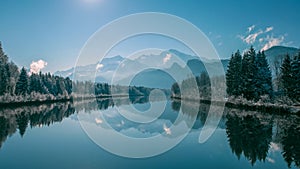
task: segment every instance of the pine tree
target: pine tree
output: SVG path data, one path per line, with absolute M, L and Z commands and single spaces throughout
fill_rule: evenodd
M 65 94 L 66 90 L 65 89 L 65 85 L 62 78 L 61 78 L 57 76 L 56 79 L 57 94 L 58 96 L 58 94 L 63 95 Z
M 21 70 L 21 72 L 18 80 L 16 84 L 15 94 L 18 95 L 24 95 L 28 93 L 28 78 L 27 73 L 25 68 L 23 67 Z
M 5 54 L 2 48 L 1 41 L 0 44 L 0 95 L 2 95 L 6 93 L 7 93 L 8 90 L 9 78 L 7 67 L 8 62 L 8 58 Z
M 9 80 L 8 89 L 7 89 L 9 94 L 13 95 L 15 92 L 16 83 L 18 78 L 20 74 L 18 67 L 12 62 L 10 62 L 9 64 L 8 62 L 8 67 L 7 69 L 9 73 Z
M 172 96 L 176 96 L 174 97 L 178 96 L 177 97 L 179 96 L 180 98 L 180 87 L 178 83 L 177 82 L 173 84 L 171 88 Z
M 40 77 L 36 74 L 32 74 L 29 79 L 29 93 L 34 92 L 40 93 L 43 94 L 45 93 L 43 89 L 43 87 Z
M 252 45 L 251 48 L 246 52 L 244 54 L 242 61 L 242 81 L 241 90 L 244 97 L 249 100 L 257 100 L 258 98 L 258 94 L 255 89 L 256 78 L 257 72 L 257 68 L 255 63 L 256 53 Z
M 7 64 L 8 60 L 8 58 L 6 54 L 4 53 L 1 42 L 0 43 L 0 64 Z
M 65 86 L 68 94 L 69 96 L 72 92 L 72 82 L 70 78 L 68 76 L 65 80 Z
M 104 84 L 105 94 L 110 95 L 111 94 L 110 90 L 110 86 L 106 83 Z
M 267 61 L 264 51 L 260 52 L 258 52 L 256 59 L 257 75 L 256 73 L 255 80 L 255 88 L 257 95 L 257 97 L 264 95 L 266 95 L 266 94 L 272 97 L 273 90 L 272 83 L 272 77 L 268 62 Z
M 226 71 L 226 76 L 227 94 L 230 96 L 236 96 L 241 95 L 241 74 L 241 70 L 242 66 L 241 64 L 242 58 L 240 54 L 239 50 L 233 55 L 232 55 L 229 63 L 227 73 Z
M 285 95 L 289 96 L 287 97 L 292 97 L 293 93 L 293 78 L 292 73 L 291 60 L 289 55 L 287 54 L 283 61 L 283 62 L 280 69 L 281 69 L 280 80 L 280 85 L 282 89 L 280 90 L 283 90 Z
M 1 63 L 0 64 L 0 95 L 2 95 L 6 93 L 7 93 L 8 87 L 8 81 L 9 79 L 7 69 L 5 65 Z
M 291 65 L 292 73 L 293 82 L 292 84 L 293 92 L 293 96 L 296 100 L 300 101 L 300 51 L 298 55 L 299 56 L 296 56 L 293 60 Z

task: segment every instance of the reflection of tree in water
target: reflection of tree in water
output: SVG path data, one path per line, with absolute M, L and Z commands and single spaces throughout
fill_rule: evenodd
M 227 114 L 226 131 L 228 138 L 229 144 L 234 154 L 236 154 L 239 159 L 242 153 L 243 153 L 246 158 L 250 161 L 252 165 L 258 160 L 263 161 L 266 159 L 270 143 L 272 139 L 272 125 L 271 120 L 260 119 L 254 115 L 242 115 L 242 112 L 237 113 L 240 115 L 231 112 Z
M 26 129 L 28 125 L 29 119 L 28 114 L 24 112 L 20 113 L 22 114 L 17 114 L 16 117 L 16 122 L 17 122 L 20 135 L 23 136 L 25 133 Z
M 108 107 L 114 106 L 114 103 L 112 99 L 103 99 L 99 100 L 99 98 L 97 101 L 98 107 L 101 111 L 102 110 L 108 109 Z
M 266 159 L 270 143 L 272 140 L 272 118 L 279 122 L 276 127 L 278 132 L 276 136 L 276 141 L 282 148 L 282 155 L 290 168 L 293 162 L 298 167 L 300 167 L 300 117 L 296 116 L 273 116 L 261 113 L 248 112 L 235 109 L 225 112 L 227 120 L 226 123 L 226 131 L 229 144 L 234 154 L 239 158 L 243 154 L 253 165 L 257 160 L 262 161 Z M 92 110 L 106 109 L 113 106 L 127 105 L 133 103 L 145 103 L 148 99 L 138 97 L 134 98 L 106 99 L 88 100 L 81 102 L 69 102 L 48 104 L 37 106 L 27 106 L 16 108 L 0 108 L 0 148 L 5 140 L 10 136 L 17 132 L 18 129 L 21 136 L 26 136 L 26 131 L 28 124 L 32 127 L 44 125 L 50 125 L 55 122 L 59 122 L 73 114 L 82 110 L 86 110 L 83 112 L 88 112 Z M 210 108 L 210 104 L 205 104 L 193 102 L 177 101 L 172 101 L 172 109 L 179 112 L 181 110 L 182 113 L 193 118 L 197 116 L 197 120 L 192 128 L 196 129 L 201 128 L 205 122 Z M 221 121 L 225 122 L 224 117 Z
M 196 102 L 198 101 L 187 101 L 173 100 L 172 103 L 172 108 L 173 110 L 178 112 L 181 110 L 183 114 L 185 114 L 191 117 L 192 118 L 196 116 L 196 121 L 193 127 L 195 129 L 199 128 L 203 126 L 207 118 L 209 110 L 211 105 L 210 104 L 200 103 Z M 224 121 L 224 118 L 223 119 Z
M 66 102 L 49 104 L 26 106 L 14 108 L 13 107 L 3 108 L 0 109 L 0 149 L 2 144 L 7 138 L 7 137 L 12 135 L 18 130 L 21 136 L 23 137 L 29 124 L 30 124 L 30 127 L 41 126 L 45 125 L 48 126 L 56 122 L 60 122 L 64 119 L 75 113 L 75 108 L 77 113 L 83 109 L 86 114 L 92 110 L 103 110 L 109 107 L 114 106 L 127 105 L 133 103 L 143 103 L 148 101 L 148 99 L 138 97 L 134 98 L 128 99 L 130 98 L 114 99 L 109 98 L 103 99 L 98 99 L 84 100 L 76 102 Z
M 173 110 L 179 112 L 181 107 L 181 101 L 180 101 L 174 100 L 176 101 L 172 101 L 171 105 Z
M 109 107 L 125 105 L 134 104 L 141 104 L 149 102 L 149 97 L 145 96 L 131 96 L 127 97 L 111 98 L 97 98 L 97 104 L 99 109 L 102 110 L 108 109 Z M 158 99 L 153 101 L 160 101 L 165 98 L 156 98 Z
M 0 118 L 0 149 L 1 147 L 3 142 L 6 140 L 7 136 L 12 135 L 16 130 L 16 128 L 15 127 L 11 128 L 10 126 L 11 126 L 9 121 L 10 120 L 2 116 Z
M 75 110 L 73 106 L 70 104 L 65 104 L 67 105 L 61 104 L 59 104 L 52 107 L 52 108 L 42 112 L 43 113 L 37 113 L 30 115 L 29 120 L 30 118 L 30 125 L 31 127 L 43 125 L 47 125 L 48 126 L 54 123 L 55 122 L 61 122 L 64 118 L 68 117 L 73 114 L 74 114 Z
M 281 135 L 281 142 L 283 151 L 282 154 L 289 167 L 291 167 L 291 164 L 294 162 L 296 166 L 300 168 L 300 118 L 298 117 L 292 117 L 294 118 L 290 118 L 285 122 L 287 123 L 282 124 L 281 128 L 283 129 Z
M 58 103 L 45 105 L 35 106 L 26 106 L 15 108 L 8 108 L 0 110 L 0 148 L 2 144 L 8 137 L 15 133 L 18 129 L 21 136 L 25 134 L 29 122 L 31 127 L 43 125 L 49 125 L 55 122 L 61 122 L 64 118 L 68 117 L 76 111 L 68 101 L 64 103 Z

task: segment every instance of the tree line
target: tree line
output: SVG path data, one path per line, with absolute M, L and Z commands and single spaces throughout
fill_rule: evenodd
M 36 95 L 38 94 L 43 95 L 47 95 L 53 98 L 59 96 L 65 97 L 63 96 L 69 96 L 72 92 L 72 82 L 70 79 L 52 75 L 50 73 L 42 74 L 41 72 L 38 74 L 29 74 L 24 67 L 19 71 L 18 67 L 12 62 L 8 62 L 8 56 L 4 52 L 0 42 L 0 96 L 6 95 L 7 96 L 17 96 Z
M 75 81 L 77 82 L 73 82 L 73 93 L 78 96 L 82 95 L 85 96 L 83 95 L 108 96 L 116 95 L 123 96 L 128 95 L 131 99 L 131 97 L 140 96 L 149 96 L 151 91 L 155 89 L 141 86 L 129 86 L 115 85 L 111 85 L 107 83 L 95 83 L 91 81 Z M 165 90 L 161 89 L 168 95 L 169 90 Z
M 277 96 L 281 96 L 282 95 L 287 96 L 291 99 L 299 101 L 300 95 L 300 53 L 291 60 L 288 54 L 281 65 L 281 70 L 279 80 L 279 91 L 273 91 L 272 78 L 272 74 L 270 70 L 268 62 L 265 55 L 264 51 L 260 51 L 257 53 L 251 45 L 250 49 L 243 53 L 243 57 L 240 53 L 239 50 L 232 55 L 230 60 L 226 74 L 226 78 L 227 92 L 228 96 L 242 96 L 248 100 L 252 100 L 257 101 L 263 97 L 266 96 L 272 99 Z
M 283 61 L 283 62 L 281 66 L 281 70 L 279 84 L 279 88 L 282 93 L 292 99 L 296 99 L 296 100 L 300 101 L 300 51 L 297 57 L 296 55 L 293 59 L 287 54 Z
M 172 97 L 179 97 L 177 98 L 186 97 L 199 97 L 202 99 L 210 99 L 211 95 L 211 80 L 207 72 L 203 72 L 198 76 L 192 76 L 184 80 L 180 83 L 177 82 L 172 85 L 171 87 Z M 194 93 L 199 93 L 199 95 L 198 95 Z
M 79 81 L 73 82 L 69 77 L 65 78 L 58 76 L 53 75 L 49 73 L 42 73 L 40 72 L 36 74 L 29 74 L 24 67 L 20 70 L 13 62 L 9 62 L 7 56 L 4 52 L 2 48 L 1 41 L 0 44 L 0 102 L 11 102 L 18 101 L 16 102 L 39 100 L 51 100 L 59 98 L 71 98 L 72 93 L 78 94 L 82 97 L 91 95 L 102 96 L 111 96 L 111 94 L 125 95 L 134 96 L 148 96 L 153 89 L 150 88 L 131 86 L 109 85 L 108 83 L 96 83 L 89 81 Z

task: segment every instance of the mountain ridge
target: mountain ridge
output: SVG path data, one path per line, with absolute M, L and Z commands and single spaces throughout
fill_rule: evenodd
M 217 61 L 215 60 L 200 60 L 199 57 L 187 54 L 174 49 L 170 49 L 164 51 L 157 55 L 152 54 L 150 55 L 142 55 L 134 59 L 125 58 L 119 55 L 113 57 L 105 58 L 100 62 L 93 64 L 82 66 L 76 67 L 76 71 L 80 76 L 81 80 L 92 79 L 96 70 L 97 71 L 96 82 L 111 82 L 111 78 L 115 75 L 116 80 L 113 82 L 121 82 L 125 79 L 130 79 L 134 74 L 138 73 L 146 68 L 150 67 L 155 68 L 151 71 L 152 75 L 155 71 L 156 66 L 158 71 L 160 69 L 174 75 L 175 74 L 182 74 L 176 77 L 182 81 L 184 77 L 192 74 L 197 76 L 208 68 L 212 71 L 212 76 L 216 76 L 221 75 L 214 72 L 214 67 L 218 66 Z M 297 54 L 300 50 L 296 48 L 292 47 L 280 46 L 274 46 L 269 49 L 265 51 L 266 56 L 274 77 L 278 68 L 286 54 L 293 56 Z M 64 77 L 68 77 L 72 78 L 74 70 L 74 67 L 73 67 L 64 71 L 58 71 L 53 74 L 58 75 Z M 227 66 L 229 62 L 229 58 L 227 59 L 221 59 L 222 64 L 225 72 L 227 71 Z M 154 76 L 149 74 L 149 71 L 147 75 L 153 78 Z M 119 71 L 114 74 L 117 69 Z M 172 54 L 169 57 L 168 54 Z M 139 78 L 140 79 L 146 79 L 144 78 Z

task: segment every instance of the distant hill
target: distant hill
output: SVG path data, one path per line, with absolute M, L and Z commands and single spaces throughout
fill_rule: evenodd
M 173 49 L 170 49 L 162 52 L 156 55 L 152 54 L 148 55 L 142 55 L 133 59 L 117 56 L 103 59 L 101 63 L 97 63 L 84 66 L 79 66 L 76 68 L 76 72 L 80 80 L 95 79 L 96 82 L 103 82 L 110 83 L 113 76 L 114 78 L 113 83 L 123 85 L 132 79 L 131 85 L 143 85 L 147 87 L 169 88 L 170 84 L 174 82 L 174 79 L 180 81 L 192 75 L 199 75 L 208 68 L 211 72 L 210 76 L 217 76 L 222 75 L 217 71 L 219 66 L 217 61 L 207 59 L 201 60 L 196 56 L 189 55 Z M 299 49 L 291 47 L 275 46 L 265 51 L 273 76 L 278 72 L 281 63 L 286 54 L 293 56 L 299 52 Z M 74 67 L 67 70 L 55 72 L 55 75 L 73 78 Z M 224 72 L 226 72 L 229 61 L 229 59 L 222 59 L 221 62 L 223 66 Z M 96 71 L 96 78 L 95 75 L 95 69 Z M 170 57 L 167 60 L 166 57 Z
M 130 86 L 141 86 L 154 88 L 169 89 L 171 88 L 172 84 L 176 82 L 168 73 L 162 70 L 156 69 L 147 69 L 135 75 L 130 84 Z
M 274 46 L 265 51 L 265 55 L 266 55 L 268 62 L 270 66 L 271 72 L 272 70 L 272 75 L 275 76 L 278 72 L 281 64 L 284 58 L 288 53 L 291 58 L 292 58 L 300 52 L 300 50 L 296 48 L 292 47 L 278 46 Z
M 101 62 L 84 66 L 80 66 L 76 67 L 77 77 L 80 77 L 80 80 L 84 81 L 85 80 L 94 79 L 98 82 L 105 82 L 110 83 L 113 76 L 114 78 L 113 82 L 128 84 L 127 83 L 129 79 L 130 79 L 145 68 L 154 68 L 149 72 L 142 72 L 143 76 L 150 76 L 149 80 L 153 80 L 154 74 L 157 73 L 157 79 L 164 78 L 166 77 L 158 77 L 163 75 L 163 71 L 174 76 L 178 80 L 182 80 L 193 74 L 194 75 L 200 75 L 200 73 L 206 70 L 204 64 L 212 70 L 216 67 L 216 61 L 207 59 L 203 61 L 199 59 L 199 57 L 183 53 L 174 49 L 170 49 L 162 52 L 156 55 L 152 54 L 148 55 L 142 55 L 136 58 L 132 59 L 125 58 L 118 56 L 108 58 L 104 58 Z M 74 68 L 69 69 L 64 71 L 58 71 L 53 74 L 57 75 L 64 77 L 70 77 L 72 80 Z M 228 60 L 222 60 L 224 71 L 227 69 Z M 140 75 L 135 77 L 140 79 L 142 83 L 145 83 L 146 78 L 142 78 Z M 216 71 L 212 71 L 213 73 L 212 75 L 219 75 L 218 73 L 214 73 Z M 166 59 L 169 53 L 172 57 Z M 95 78 L 95 70 L 97 69 L 96 76 Z M 154 82 L 148 83 L 149 84 L 154 84 Z M 136 80 L 134 84 L 137 84 Z M 162 71 L 157 71 L 161 69 Z

